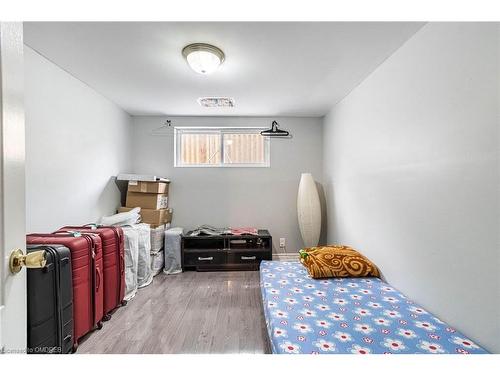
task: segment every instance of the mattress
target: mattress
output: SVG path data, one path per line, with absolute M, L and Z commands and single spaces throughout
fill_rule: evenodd
M 377 278 L 347 278 L 313 279 L 309 276 L 306 269 L 298 262 L 262 261 L 260 268 L 261 289 L 266 323 L 273 353 L 286 354 L 371 354 L 452 354 L 487 353 L 484 349 L 462 334 L 416 304 L 390 285 Z

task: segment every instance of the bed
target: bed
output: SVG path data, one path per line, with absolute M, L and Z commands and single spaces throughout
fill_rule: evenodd
M 273 353 L 306 354 L 418 354 L 451 354 L 488 353 L 472 341 L 410 300 L 394 288 L 377 278 L 348 278 L 312 279 L 300 262 L 262 261 L 260 268 L 261 289 L 265 319 Z

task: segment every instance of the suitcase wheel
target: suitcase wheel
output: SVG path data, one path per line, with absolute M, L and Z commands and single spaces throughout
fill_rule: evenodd
M 122 306 L 126 306 L 128 302 L 129 301 L 123 300 L 121 303 Z
M 99 330 L 103 328 L 103 322 L 101 321 L 99 321 L 96 326 L 97 329 Z
M 71 353 L 75 353 L 77 351 L 78 347 L 78 343 L 74 343 L 72 347 Z
M 106 314 L 104 315 L 102 320 L 105 321 L 109 321 L 111 318 L 112 317 L 111 314 L 107 313 L 109 314 Z

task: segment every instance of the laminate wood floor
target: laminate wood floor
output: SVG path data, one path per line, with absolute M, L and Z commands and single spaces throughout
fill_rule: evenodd
M 157 275 L 150 286 L 139 290 L 136 296 L 127 305 L 116 310 L 110 321 L 104 323 L 104 327 L 91 333 L 81 340 L 77 353 L 251 353 L 271 353 L 263 315 L 259 282 L 259 271 L 221 272 L 195 272 L 191 271 L 175 275 Z

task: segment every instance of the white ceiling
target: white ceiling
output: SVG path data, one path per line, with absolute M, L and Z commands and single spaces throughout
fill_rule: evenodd
M 85 23 L 27 22 L 25 26 L 25 44 L 32 48 L 105 96 L 133 115 L 187 115 L 274 116 L 322 116 L 337 102 L 347 94 L 421 27 L 421 23 L 362 22 L 290 23 L 219 23 L 125 22 Z M 190 69 L 181 54 L 182 47 L 192 42 L 204 42 L 216 45 L 226 53 L 226 60 L 216 73 L 208 76 L 198 75 Z M 235 98 L 235 108 L 203 108 L 196 102 L 200 96 L 229 96 Z

